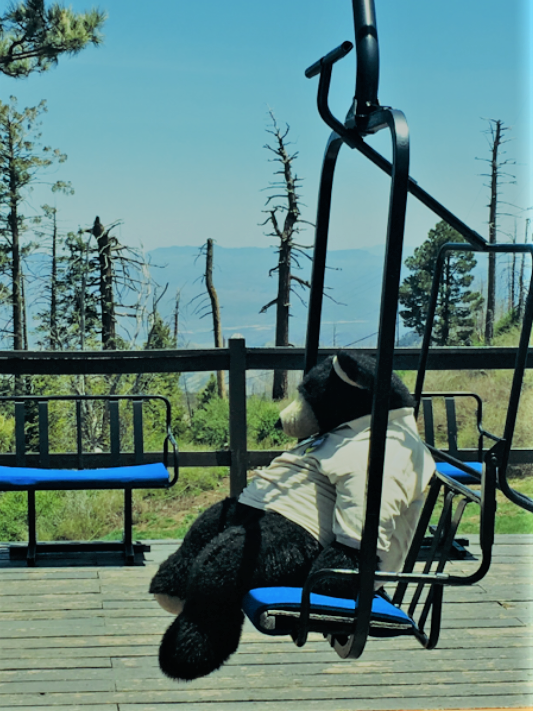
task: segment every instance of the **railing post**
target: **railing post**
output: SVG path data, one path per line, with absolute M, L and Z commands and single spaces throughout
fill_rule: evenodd
M 230 477 L 230 496 L 238 496 L 246 486 L 247 480 L 248 457 L 247 444 L 246 403 L 246 355 L 245 340 L 241 338 L 231 338 L 229 342 L 230 365 L 229 374 L 229 440 L 231 456 Z

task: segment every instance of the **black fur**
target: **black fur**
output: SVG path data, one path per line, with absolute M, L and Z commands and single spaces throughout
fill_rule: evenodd
M 150 586 L 150 592 L 171 595 L 185 601 L 183 611 L 170 626 L 164 636 L 160 647 L 159 660 L 162 671 L 172 678 L 190 680 L 206 675 L 219 668 L 238 647 L 243 621 L 241 601 L 246 591 L 255 587 L 272 586 L 302 586 L 311 570 L 330 568 L 358 570 L 359 552 L 336 542 L 324 549 L 310 533 L 277 513 L 251 508 L 229 498 L 214 505 L 197 519 L 187 534 L 180 548 L 161 565 Z M 373 358 L 352 355 L 342 351 L 337 355 L 344 373 L 363 387 L 358 388 L 345 383 L 333 371 L 331 358 L 314 368 L 304 379 L 299 390 L 312 408 L 323 433 L 347 421 L 369 414 L 371 410 L 375 363 Z M 413 405 L 411 396 L 399 378 L 393 376 L 390 409 Z M 317 592 L 339 596 L 350 596 L 356 592 L 353 582 L 334 583 L 325 581 L 316 588 Z
M 329 431 L 343 423 L 371 413 L 374 379 L 375 361 L 373 357 L 361 355 L 354 356 L 346 351 L 340 351 L 337 355 L 340 366 L 350 379 L 359 384 L 361 387 L 352 386 L 344 382 L 335 372 L 332 367 L 333 356 L 331 356 L 311 370 L 304 378 L 298 389 L 300 393 L 311 407 L 319 424 L 321 433 Z M 413 406 L 413 399 L 407 388 L 396 374 L 393 374 L 389 410 Z
M 201 515 L 186 535 L 181 547 L 164 562 L 151 583 L 150 592 L 174 595 L 186 601 L 183 612 L 168 629 L 161 644 L 159 658 L 161 670 L 170 677 L 189 680 L 208 674 L 220 667 L 237 648 L 243 621 L 240 602 L 247 589 L 266 586 L 302 586 L 322 547 L 307 531 L 274 512 L 266 512 L 239 504 L 235 499 L 227 499 L 216 504 Z

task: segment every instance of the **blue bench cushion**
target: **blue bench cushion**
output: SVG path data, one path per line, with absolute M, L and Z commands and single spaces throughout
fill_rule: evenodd
M 243 598 L 243 610 L 250 620 L 259 631 L 271 635 L 287 635 L 295 628 L 299 614 L 302 592 L 302 588 L 286 587 L 272 587 L 270 588 L 257 588 L 248 592 Z M 412 619 L 404 612 L 376 593 L 373 601 L 370 634 L 374 636 L 395 636 L 412 633 L 415 625 Z M 314 631 L 313 622 L 320 622 L 320 632 L 327 623 L 353 623 L 357 612 L 357 602 L 347 599 L 333 597 L 312 593 L 311 598 L 310 630 Z
M 477 478 L 461 470 L 452 464 L 445 462 L 437 462 L 436 467 L 437 471 L 448 476 L 458 482 L 467 485 L 478 484 L 481 482 Z M 465 462 L 469 467 L 482 474 L 483 464 L 482 462 Z
M 166 487 L 169 482 L 168 472 L 163 463 L 85 470 L 46 469 L 0 466 L 0 490 L 52 489 L 87 488 L 108 488 L 112 486 L 117 488 L 128 487 L 143 488 Z

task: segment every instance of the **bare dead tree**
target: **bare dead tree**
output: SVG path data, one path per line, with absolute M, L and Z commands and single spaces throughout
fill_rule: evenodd
M 489 136 L 490 158 L 482 159 L 490 164 L 490 173 L 482 175 L 489 178 L 490 201 L 488 205 L 489 209 L 489 244 L 495 244 L 498 230 L 497 226 L 499 191 L 499 186 L 504 182 L 514 182 L 514 176 L 503 170 L 504 166 L 514 163 L 514 161 L 500 159 L 502 144 L 509 142 L 503 138 L 508 129 L 500 119 L 488 119 L 489 127 L 486 132 Z M 494 335 L 494 328 L 496 304 L 496 253 L 489 253 L 488 263 L 487 297 L 484 336 L 486 345 L 491 345 Z
M 518 318 L 522 318 L 524 313 L 525 291 L 525 277 L 524 273 L 525 269 L 525 255 L 522 255 L 521 259 L 519 276 L 518 295 Z M 530 218 L 526 218 L 525 223 L 525 231 L 524 244 L 527 244 L 528 240 L 528 234 L 530 222 Z
M 211 315 L 213 324 L 214 344 L 216 349 L 224 347 L 221 320 L 219 299 L 214 285 L 213 276 L 213 241 L 210 237 L 200 249 L 199 256 L 203 255 L 206 259 L 205 264 L 205 272 L 203 276 L 203 280 L 205 284 L 208 298 L 208 302 L 201 301 L 195 311 L 202 318 Z M 219 397 L 226 398 L 225 376 L 224 371 L 217 371 L 217 392 Z M 198 294 L 192 301 L 194 301 L 202 295 Z
M 179 322 L 179 318 L 181 295 L 181 289 L 178 289 L 176 293 L 173 314 L 173 331 L 174 347 L 177 348 L 178 344 Z
M 278 260 L 277 266 L 269 271 L 269 277 L 278 272 L 278 289 L 276 298 L 262 307 L 259 313 L 264 313 L 272 306 L 276 305 L 276 323 L 275 346 L 289 346 L 289 326 L 291 294 L 295 293 L 301 300 L 301 295 L 295 291 L 293 285 L 309 289 L 311 283 L 293 274 L 293 267 L 300 268 L 298 257 L 302 255 L 311 258 L 303 251 L 311 247 L 295 243 L 295 237 L 300 231 L 300 224 L 311 224 L 301 218 L 298 189 L 301 181 L 293 171 L 293 163 L 298 156 L 297 152 L 290 154 L 286 147 L 291 144 L 286 140 L 290 130 L 289 125 L 282 131 L 279 127 L 272 111 L 269 112 L 273 127 L 266 131 L 274 137 L 274 145 L 265 144 L 265 148 L 274 154 L 272 161 L 281 164 L 275 175 L 282 175 L 281 179 L 274 182 L 267 189 L 272 191 L 265 204 L 267 217 L 262 225 L 269 225 L 273 230 L 266 235 L 279 239 Z M 288 374 L 286 370 L 275 370 L 272 395 L 274 400 L 284 399 L 288 393 Z
M 146 260 L 139 250 L 131 248 L 121 244 L 116 236 L 110 234 L 121 222 L 117 221 L 108 226 L 104 226 L 97 215 L 92 227 L 84 231 L 93 235 L 96 241 L 96 248 L 99 267 L 99 293 L 101 308 L 102 336 L 102 345 L 104 350 L 117 349 L 117 309 L 123 309 L 122 316 L 137 318 L 139 303 L 131 304 L 125 303 L 124 298 L 126 294 L 138 294 L 145 284 Z

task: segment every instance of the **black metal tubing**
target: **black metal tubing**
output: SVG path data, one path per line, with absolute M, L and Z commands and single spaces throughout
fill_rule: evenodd
M 328 236 L 331 206 L 331 199 L 334 173 L 339 152 L 344 141 L 334 132 L 329 137 L 324 156 L 319 190 L 312 269 L 310 294 L 309 299 L 304 372 L 306 373 L 317 363 L 325 274 Z
M 356 123 L 359 116 L 365 116 L 373 112 L 379 105 L 378 98 L 379 76 L 379 48 L 374 0 L 352 0 L 355 34 L 356 55 L 357 59 L 354 105 L 349 113 L 354 115 Z
M 362 536 L 360 565 L 361 575 L 361 586 L 359 596 L 359 611 L 353 637 L 350 644 L 349 657 L 356 658 L 362 654 L 369 632 L 371 609 L 374 592 L 374 581 L 385 455 L 385 445 L 388 425 L 389 401 L 391 383 L 396 322 L 396 307 L 398 299 L 407 195 L 407 184 L 409 168 L 409 134 L 404 115 L 397 110 L 381 109 L 371 116 L 372 125 L 387 125 L 391 133 L 393 160 L 393 170 L 391 186 L 380 314 L 375 376 L 371 418 L 365 514 Z
M 393 604 L 400 606 L 408 584 L 416 584 L 417 588 L 407 612 L 415 624 L 414 635 L 425 649 L 434 649 L 439 639 L 444 585 L 468 586 L 482 579 L 486 574 L 490 566 L 494 533 L 496 473 L 502 450 L 502 442 L 498 442 L 486 455 L 486 467 L 483 475 L 481 496 L 467 487 L 442 474 L 436 473 L 431 485 L 424 509 L 402 573 L 379 571 L 373 576 L 380 582 L 393 581 L 397 583 Z M 482 550 L 482 559 L 476 571 L 468 576 L 446 575 L 443 571 L 466 505 L 473 501 L 480 506 L 481 513 L 480 532 L 480 546 Z M 310 594 L 320 580 L 335 578 L 351 579 L 354 583 L 354 599 L 359 592 L 359 606 L 356 621 L 356 629 L 361 616 L 361 592 L 369 575 L 361 567 L 359 571 L 324 569 L 309 575 L 303 589 L 298 626 L 294 639 L 298 646 L 304 646 L 311 628 L 310 618 Z M 444 506 L 440 516 L 429 557 L 421 573 L 412 573 L 418 550 L 442 486 L 446 489 Z M 332 634 L 332 645 L 341 658 L 354 657 L 355 634 L 349 636 L 348 643 L 341 642 Z M 413 618 L 424 588 L 431 585 L 417 624 Z M 453 499 L 459 494 L 462 498 L 452 518 Z M 429 636 L 424 631 L 424 626 L 431 613 Z M 432 573 L 432 564 L 437 561 L 437 569 Z M 470 469 L 461 462 L 457 462 L 466 471 Z M 444 536 L 444 545 L 439 544 Z
M 403 242 L 409 162 L 409 145 L 407 124 L 401 112 L 389 109 L 379 109 L 369 117 L 368 124 L 373 131 L 388 127 L 391 133 L 393 152 L 393 167 L 389 206 L 386 251 L 383 278 L 379 333 L 376 361 L 375 382 L 371 420 L 366 507 L 361 552 L 361 574 L 363 583 L 359 595 L 359 610 L 355 629 L 350 641 L 347 656 L 358 657 L 362 653 L 368 635 L 374 587 L 375 561 L 377 543 L 381 497 L 385 442 L 388 423 L 388 403 L 392 371 L 396 320 L 396 308 L 391 309 L 389 304 L 396 304 L 398 299 Z M 314 281 L 310 303 L 308 323 L 311 327 L 308 333 L 306 345 L 306 372 L 315 364 L 318 351 L 318 342 L 323 280 L 333 176 L 336 161 L 341 142 L 335 132 L 330 137 L 324 161 L 317 218 L 316 239 L 317 257 L 313 264 Z
M 456 398 L 472 398 L 476 404 L 475 415 L 476 413 L 476 425 L 478 432 L 478 444 L 477 449 L 478 457 L 478 461 L 482 461 L 483 455 L 483 437 L 485 436 L 495 441 L 499 441 L 499 438 L 483 429 L 483 403 L 479 395 L 473 392 L 443 391 L 422 392 L 420 401 L 424 404 L 424 419 L 426 418 L 425 403 L 428 402 L 431 404 L 434 397 L 445 398 L 447 409 L 447 418 L 449 417 L 448 406 L 449 400 L 455 401 Z M 425 426 L 425 444 L 435 447 L 434 441 L 428 441 L 428 428 Z M 449 444 L 448 454 L 457 458 L 458 450 L 452 452 Z M 434 433 L 434 427 L 432 423 L 430 430 Z M 450 438 L 449 425 L 448 426 L 448 442 Z
M 76 406 L 77 438 L 76 466 L 81 470 L 84 466 L 85 454 L 83 450 L 82 439 L 82 403 L 89 401 L 101 401 L 116 405 L 120 401 L 133 401 L 134 411 L 136 403 L 157 400 L 164 404 L 166 419 L 166 434 L 163 446 L 164 462 L 165 466 L 169 466 L 168 457 L 169 445 L 172 450 L 172 461 L 173 475 L 168 484 L 169 488 L 175 484 L 179 476 L 179 452 L 177 443 L 171 430 L 171 408 L 170 401 L 164 396 L 156 395 L 15 395 L 13 396 L 0 396 L 0 403 L 15 402 L 16 442 L 15 466 L 21 467 L 26 465 L 26 459 L 24 427 L 25 409 L 27 402 L 34 402 L 39 404 L 39 415 L 48 417 L 47 403 L 54 401 L 75 402 Z M 39 454 L 38 466 L 51 467 L 51 458 L 48 449 L 48 432 L 44 441 L 44 452 Z M 142 442 L 139 444 L 137 432 L 134 464 L 139 464 L 143 458 Z M 107 462 L 116 455 L 116 443 L 109 454 L 95 455 L 95 458 L 104 458 Z M 39 430 L 42 435 L 44 429 L 44 423 L 40 422 Z M 86 489 L 83 485 L 77 486 L 69 486 L 68 488 Z M 54 490 L 62 488 L 56 485 L 48 487 Z M 112 428 L 114 423 L 115 417 L 111 415 Z M 121 485 L 115 488 L 125 488 Z
M 346 41 L 340 45 L 305 70 L 305 75 L 307 78 L 311 78 L 321 73 L 326 66 L 334 64 L 348 54 L 353 48 L 353 43 Z
M 331 82 L 332 62 L 324 63 L 325 56 L 309 68 L 319 68 L 320 74 L 317 97 L 317 108 L 322 120 L 351 148 L 355 148 L 387 174 L 392 176 L 392 164 L 373 148 L 364 141 L 361 134 L 375 132 L 377 128 L 368 122 L 368 115 L 364 113 L 359 114 L 356 120 L 355 111 L 356 99 L 349 113 L 345 125 L 332 114 L 328 103 L 329 89 Z M 409 177 L 408 190 L 418 200 L 451 226 L 473 246 L 483 250 L 488 241 L 461 220 L 431 195 L 420 187 L 416 181 Z M 358 71 L 361 65 L 360 61 L 364 63 L 366 58 L 363 52 L 363 57 L 357 56 Z M 339 52 L 337 47 L 330 55 Z M 372 64 L 374 60 L 369 59 L 367 63 Z M 356 122 L 358 130 L 354 129 Z M 372 95 L 370 91 L 366 96 Z M 365 98 L 362 104 L 366 104 Z
M 503 435 L 502 449 L 498 466 L 498 486 L 507 498 L 520 507 L 533 513 L 533 500 L 512 488 L 508 483 L 507 470 L 515 427 L 523 380 L 526 367 L 533 320 L 533 268 L 532 270 L 522 324 L 519 344 L 515 358 L 513 376 Z M 449 252 L 458 251 L 477 251 L 471 244 L 457 243 L 447 243 L 441 247 L 437 258 L 426 320 L 426 326 L 420 353 L 417 377 L 414 394 L 417 413 L 420 405 L 431 343 L 432 327 L 435 316 L 439 291 L 445 260 Z M 487 254 L 529 254 L 533 263 L 533 244 L 486 244 L 483 250 Z M 483 430 L 485 436 L 496 439 L 494 435 Z

